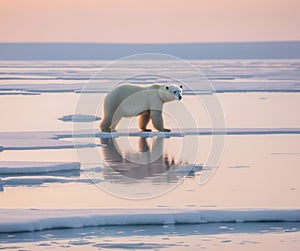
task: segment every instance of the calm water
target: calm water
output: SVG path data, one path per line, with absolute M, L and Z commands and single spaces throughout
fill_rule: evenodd
M 0 161 L 69 162 L 82 161 L 82 170 L 41 174 L 0 174 L 3 180 L 7 180 L 0 195 L 0 208 L 105 208 L 154 207 L 221 208 L 300 208 L 299 193 L 300 133 L 286 134 L 282 128 L 300 129 L 299 104 L 299 61 L 230 61 L 206 62 L 193 62 L 214 81 L 216 88 L 224 91 L 214 94 L 185 95 L 183 101 L 167 104 L 165 108 L 165 122 L 175 133 L 170 137 L 141 137 L 137 135 L 131 137 L 103 138 L 78 137 L 75 141 L 84 144 L 93 142 L 96 146 L 76 149 L 64 146 L 58 147 L 58 142 L 68 142 L 72 145 L 73 139 L 65 135 L 72 135 L 73 123 L 59 120 L 62 116 L 75 114 L 80 94 L 76 93 L 104 62 L 1 62 L 0 95 L 0 146 L 8 148 L 0 152 Z M 73 230 L 48 231 L 37 233 L 0 235 L 0 248 L 15 250 L 20 249 L 38 250 L 43 247 L 59 250 L 83 248 L 87 250 L 102 249 L 184 249 L 207 248 L 220 251 L 224 247 L 251 250 L 269 249 L 282 250 L 288 246 L 290 251 L 299 249 L 299 223 L 275 224 L 235 224 L 200 226 L 184 226 L 100 228 Z M 212 95 L 219 100 L 224 112 L 226 127 L 258 130 L 262 128 L 281 129 L 282 133 L 273 134 L 253 133 L 226 135 L 216 172 L 210 172 L 208 162 L 214 137 L 210 135 L 181 135 L 182 131 L 188 133 L 197 128 L 211 128 L 212 119 L 203 102 Z M 136 131 L 136 119 L 126 119 L 118 126 L 121 131 L 129 127 Z M 97 130 L 99 121 L 78 124 L 80 128 Z M 101 100 L 105 94 L 97 92 L 83 94 L 90 100 Z M 63 135 L 53 141 L 51 148 L 47 140 L 58 134 Z M 105 84 L 106 76 L 101 81 L 104 93 L 109 87 Z M 44 176 L 58 177 L 60 180 L 47 181 Z M 203 185 L 199 184 L 207 172 L 209 177 Z M 127 67 L 115 69 L 122 76 Z M 290 92 L 265 92 L 271 90 L 286 90 Z M 100 105 L 95 115 L 102 117 Z M 20 176 L 34 178 L 25 182 Z M 249 90 L 261 90 L 258 92 L 243 92 Z M 23 150 L 15 146 L 25 145 Z

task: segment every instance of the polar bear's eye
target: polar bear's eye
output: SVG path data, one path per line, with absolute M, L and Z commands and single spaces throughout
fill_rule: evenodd
M 175 94 L 176 94 L 176 91 L 172 92 Z

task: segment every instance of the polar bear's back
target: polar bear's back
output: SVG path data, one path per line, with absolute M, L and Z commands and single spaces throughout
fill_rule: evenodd
M 122 84 L 113 89 L 105 98 L 104 104 L 106 113 L 107 111 L 114 112 L 118 108 L 122 110 L 118 110 L 125 116 L 133 116 L 145 110 L 149 109 L 149 104 L 148 100 L 151 99 L 157 103 L 158 90 L 161 86 L 156 84 L 148 86 L 129 84 Z M 154 94 L 156 97 L 155 99 Z M 122 106 L 119 105 L 122 104 Z

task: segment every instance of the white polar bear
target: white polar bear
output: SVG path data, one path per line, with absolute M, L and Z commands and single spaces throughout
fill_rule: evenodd
M 153 125 L 158 131 L 168 132 L 171 130 L 164 128 L 164 126 L 162 114 L 163 104 L 170 101 L 182 99 L 182 87 L 174 84 L 170 85 L 162 84 L 156 84 L 145 86 L 130 84 L 123 84 L 118 86 L 105 96 L 103 110 L 103 118 L 100 127 L 103 132 L 110 132 L 114 131 L 118 123 L 122 117 L 128 117 L 139 116 L 139 126 L 142 131 L 152 131 L 146 128 L 151 118 Z

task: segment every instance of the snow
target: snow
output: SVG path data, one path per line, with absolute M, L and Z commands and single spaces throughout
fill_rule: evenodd
M 111 226 L 134 225 L 158 225 L 181 224 L 221 223 L 273 222 L 300 222 L 300 209 L 216 209 L 192 210 L 184 208 L 180 209 L 173 208 L 131 209 L 122 209 L 0 209 L 0 232 L 7 233 L 44 230 L 47 229 L 70 228 L 76 228 L 92 226 Z
M 0 175 L 3 174 L 22 174 L 44 173 L 55 172 L 64 171 L 79 170 L 80 168 L 80 163 L 78 162 L 73 162 L 69 163 L 65 162 L 35 162 L 13 161 L 0 161 Z

